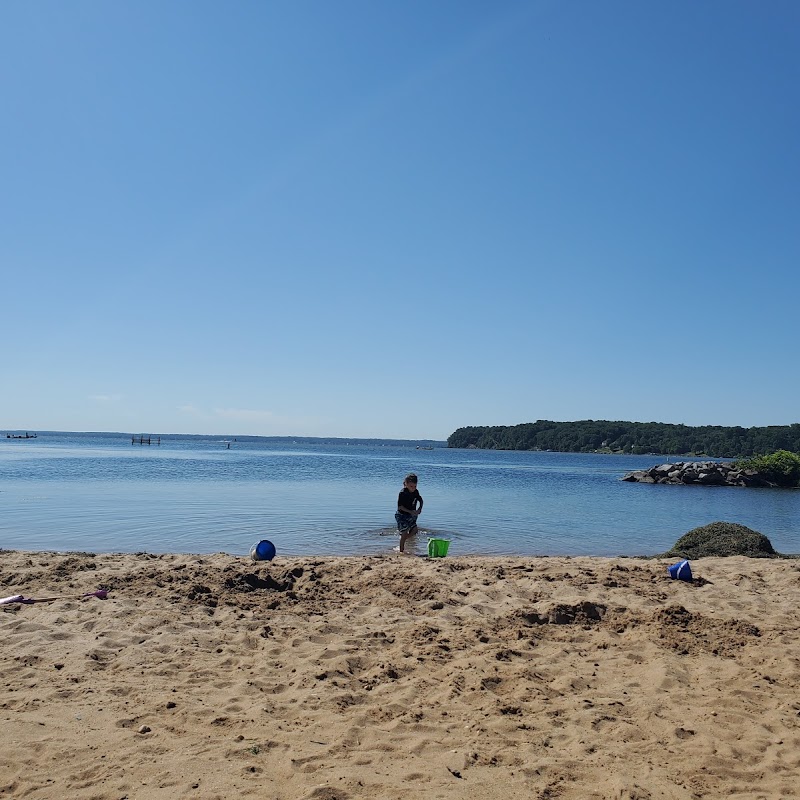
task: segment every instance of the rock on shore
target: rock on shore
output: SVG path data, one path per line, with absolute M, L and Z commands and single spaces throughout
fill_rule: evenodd
M 775 484 L 767 480 L 755 470 L 737 468 L 733 462 L 698 461 L 688 461 L 657 465 L 649 469 L 630 472 L 623 477 L 622 481 L 665 484 L 690 484 L 749 487 L 774 487 Z

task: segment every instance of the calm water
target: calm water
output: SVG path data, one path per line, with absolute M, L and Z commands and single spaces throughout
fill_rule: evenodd
M 133 445 L 125 435 L 40 434 L 35 441 L 0 440 L 0 548 L 108 552 L 173 552 L 246 554 L 253 543 L 267 537 L 282 555 L 368 554 L 388 551 L 396 543 L 393 514 L 404 474 L 417 471 L 426 507 L 419 523 L 423 532 L 452 539 L 450 554 L 587 555 L 645 555 L 665 551 L 687 530 L 718 520 L 738 522 L 766 534 L 780 552 L 800 552 L 800 491 L 714 487 L 658 486 L 620 482 L 622 474 L 666 460 L 656 456 L 620 456 L 438 449 L 421 451 L 413 446 L 362 444 L 295 444 L 264 441 L 227 444 L 220 439 L 162 439 L 161 447 Z M 419 535 L 416 549 L 422 553 L 428 537 Z

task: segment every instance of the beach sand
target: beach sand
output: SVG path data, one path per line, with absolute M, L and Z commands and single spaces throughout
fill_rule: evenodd
M 800 562 L 737 557 L 694 560 L 695 584 L 669 579 L 664 560 L 577 558 L 402 557 L 282 558 L 259 564 L 228 555 L 99 555 L 1 551 L 0 596 L 65 597 L 54 602 L 0 606 L 2 747 L 0 751 L 0 797 L 116 800 L 146 798 L 432 798 L 746 798 L 796 797 L 800 778 Z M 110 588 L 108 600 L 78 597 L 102 587 Z

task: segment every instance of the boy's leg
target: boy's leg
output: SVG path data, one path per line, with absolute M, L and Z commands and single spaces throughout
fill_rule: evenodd
M 400 552 L 404 552 L 406 540 L 417 533 L 417 528 L 416 523 L 409 528 L 403 531 L 401 531 L 399 548 Z

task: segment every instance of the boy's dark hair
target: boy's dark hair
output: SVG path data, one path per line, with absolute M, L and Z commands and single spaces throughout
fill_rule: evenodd
M 418 478 L 416 474 L 414 473 L 410 473 L 405 477 L 405 482 L 414 483 L 414 484 L 418 483 Z

